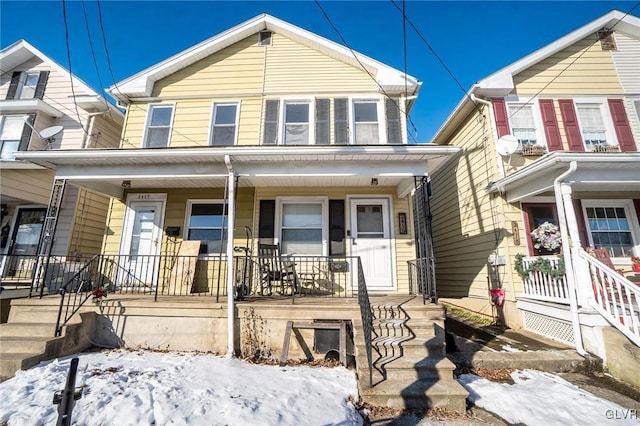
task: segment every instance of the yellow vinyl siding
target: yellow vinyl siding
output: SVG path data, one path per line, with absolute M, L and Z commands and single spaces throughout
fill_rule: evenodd
M 540 98 L 549 95 L 565 96 L 586 95 L 601 95 L 605 93 L 609 95 L 623 94 L 610 51 L 602 51 L 599 43 L 594 43 L 597 36 L 594 34 L 534 65 L 514 76 L 516 91 L 519 95 L 538 94 Z
M 103 238 L 105 230 L 105 225 L 109 203 L 109 197 L 103 196 L 80 188 L 78 196 L 78 200 L 69 249 L 69 255 L 74 255 L 79 254 L 85 257 L 91 256 L 100 253 Z
M 321 93 L 329 91 L 346 93 L 360 91 L 369 91 L 376 93 L 380 90 L 374 80 L 363 70 L 329 57 L 325 54 L 305 46 L 278 34 L 274 33 L 272 39 L 272 46 L 266 46 L 265 94 L 300 93 Z

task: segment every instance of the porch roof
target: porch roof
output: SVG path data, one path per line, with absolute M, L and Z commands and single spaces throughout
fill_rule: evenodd
M 566 178 L 565 182 L 571 184 L 573 191 L 590 192 L 622 192 L 629 191 L 640 192 L 640 153 L 594 153 L 586 152 L 582 153 L 552 152 L 518 171 L 495 182 L 490 183 L 487 190 L 491 192 L 499 192 L 505 194 L 508 202 L 516 202 L 549 191 L 553 191 L 554 180 L 561 174 L 568 170 L 570 162 L 577 162 L 577 170 Z
M 253 146 L 125 149 L 99 149 L 44 151 L 29 151 L 16 153 L 16 159 L 30 162 L 56 171 L 56 178 L 68 180 L 77 185 L 117 197 L 123 196 L 123 181 L 129 181 L 131 188 L 223 187 L 229 172 L 224 158 L 228 157 L 241 186 L 371 186 L 371 178 L 376 178 L 379 186 L 395 186 L 399 196 L 404 196 L 412 189 L 414 176 L 426 176 L 435 172 L 460 151 L 459 147 L 424 144 L 420 145 L 386 145 L 364 146 L 357 145 L 335 146 Z

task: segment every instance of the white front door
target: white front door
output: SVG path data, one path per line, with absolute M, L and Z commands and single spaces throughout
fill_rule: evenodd
M 377 290 L 390 289 L 394 288 L 393 275 L 393 264 L 389 198 L 364 198 L 362 199 L 351 199 L 350 206 L 350 223 L 351 247 L 352 255 L 361 257 L 367 288 Z
M 157 276 L 158 266 L 160 262 L 159 258 L 162 235 L 162 221 L 164 201 L 129 201 L 127 204 L 121 245 L 119 266 L 117 276 L 117 285 L 121 287 L 153 287 Z

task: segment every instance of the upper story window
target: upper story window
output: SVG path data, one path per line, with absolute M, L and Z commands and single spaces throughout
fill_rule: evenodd
M 21 99 L 33 99 L 35 96 L 37 86 L 40 74 L 39 72 L 28 72 L 23 74 L 22 83 L 23 83 L 20 87 L 18 98 Z
M 590 103 L 586 104 L 576 104 L 577 117 L 578 117 L 580 128 L 587 151 L 592 151 L 597 145 L 610 145 L 611 143 L 607 136 L 607 129 L 603 118 L 602 105 L 600 104 L 595 104 Z
M 226 249 L 226 240 L 227 236 L 226 221 L 226 204 L 222 201 L 217 201 L 200 200 L 196 201 L 188 201 L 187 206 L 185 233 L 185 240 L 197 240 L 201 241 L 200 254 L 224 253 Z
M 290 102 L 288 101 L 284 103 L 284 119 L 283 140 L 285 145 L 305 145 L 310 144 L 310 102 Z
M 12 74 L 11 80 L 6 97 L 7 100 L 20 99 L 43 99 L 45 89 L 49 74 L 49 71 L 29 71 L 23 72 L 17 71 Z
M 536 132 L 536 124 L 534 119 L 533 106 L 530 104 L 516 104 L 510 103 L 508 106 L 509 122 L 511 129 L 511 134 L 518 139 L 518 141 L 522 146 L 529 145 L 534 145 L 538 143 L 538 140 Z
M 171 130 L 171 125 L 174 109 L 174 105 L 157 104 L 155 105 L 150 105 L 147 120 L 146 134 L 144 140 L 144 147 L 166 147 L 169 145 L 169 141 Z
M 0 159 L 5 160 L 13 160 L 15 157 L 15 152 L 19 150 L 20 142 L 25 124 L 24 124 L 24 116 L 0 116 Z
M 215 103 L 213 107 L 213 112 L 210 144 L 223 146 L 236 144 L 238 115 L 239 108 L 237 103 Z
M 380 136 L 378 106 L 378 102 L 374 100 L 353 100 L 353 144 L 380 144 Z

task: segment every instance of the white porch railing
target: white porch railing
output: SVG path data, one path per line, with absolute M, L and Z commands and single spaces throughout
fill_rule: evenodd
M 523 278 L 523 291 L 522 296 L 533 299 L 564 304 L 569 304 L 569 291 L 565 276 L 558 278 L 552 278 L 548 273 L 536 270 L 529 273 L 529 277 Z M 523 266 L 525 270 L 532 264 L 538 261 L 538 259 L 543 258 L 549 261 L 552 268 L 557 269 L 559 260 L 558 256 L 540 256 L 536 257 L 523 257 Z
M 592 307 L 596 310 L 615 327 L 637 345 L 640 346 L 640 287 L 636 285 L 617 272 L 579 248 L 578 254 L 581 259 L 587 262 L 591 278 L 592 292 L 590 299 Z

